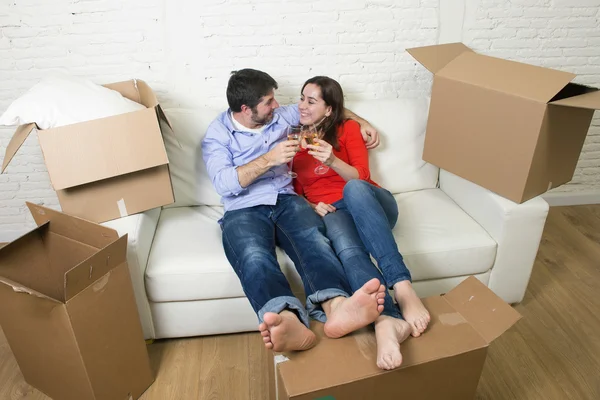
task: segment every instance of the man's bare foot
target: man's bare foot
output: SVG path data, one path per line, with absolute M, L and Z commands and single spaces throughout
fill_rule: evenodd
M 265 314 L 263 318 L 264 322 L 258 326 L 266 348 L 279 352 L 286 351 L 294 351 L 307 350 L 313 347 L 316 343 L 316 337 L 313 332 L 304 325 L 293 312 L 285 310 L 278 314 L 269 312 Z
M 412 336 L 417 337 L 421 335 L 426 329 L 430 321 L 430 315 L 418 296 L 414 290 L 410 281 L 407 280 L 396 283 L 394 286 L 394 294 L 399 307 L 404 318 L 410 325 L 412 329 Z
M 377 366 L 382 369 L 389 370 L 397 368 L 402 364 L 402 355 L 400 349 L 400 344 L 411 334 L 412 328 L 406 321 L 388 316 L 381 315 L 375 322 L 375 330 L 377 345 Z
M 324 331 L 327 336 L 331 338 L 339 338 L 356 330 L 362 328 L 375 321 L 383 310 L 383 306 L 386 289 L 384 285 L 381 285 L 378 279 L 374 278 L 366 283 L 349 298 L 337 297 L 323 303 L 323 308 L 327 316 L 327 321 L 324 326 Z

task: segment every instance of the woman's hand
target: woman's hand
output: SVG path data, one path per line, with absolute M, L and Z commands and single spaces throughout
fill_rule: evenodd
M 321 202 L 319 202 L 314 208 L 314 209 L 317 213 L 319 215 L 322 217 L 329 213 L 332 213 L 336 211 L 336 208 L 332 205 Z
M 329 166 L 333 163 L 336 158 L 337 157 L 333 154 L 332 147 L 329 143 L 323 140 L 319 139 L 315 139 L 314 142 L 320 143 L 317 145 L 306 145 L 309 150 L 308 154 L 312 155 L 316 159 L 324 164 L 324 165 Z

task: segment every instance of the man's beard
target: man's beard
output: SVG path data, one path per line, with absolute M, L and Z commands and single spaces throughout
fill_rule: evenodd
M 252 122 L 258 125 L 262 126 L 268 124 L 273 118 L 273 112 L 272 110 L 270 114 L 264 116 L 261 118 L 258 117 L 258 113 L 256 109 L 253 109 L 251 118 Z

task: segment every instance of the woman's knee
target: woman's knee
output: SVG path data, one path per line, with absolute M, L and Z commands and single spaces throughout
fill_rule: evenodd
M 358 179 L 352 179 L 345 184 L 343 191 L 344 199 L 346 200 L 351 197 L 364 195 L 369 193 L 370 189 L 370 185 L 366 181 Z

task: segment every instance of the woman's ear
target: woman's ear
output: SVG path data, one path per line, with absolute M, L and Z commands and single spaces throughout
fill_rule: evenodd
M 331 115 L 332 111 L 332 107 L 330 106 L 328 106 L 326 111 L 325 116 L 328 117 Z

